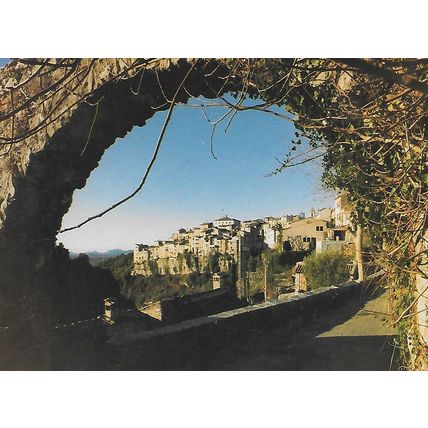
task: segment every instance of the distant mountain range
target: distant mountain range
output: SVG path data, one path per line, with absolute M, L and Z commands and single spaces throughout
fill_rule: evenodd
M 105 252 L 94 251 L 90 251 L 85 253 L 89 258 L 92 264 L 93 263 L 99 263 L 110 258 L 112 258 L 123 254 L 127 254 L 132 253 L 132 250 L 131 250 L 112 249 Z M 76 253 L 70 252 L 70 258 L 76 258 L 82 253 Z

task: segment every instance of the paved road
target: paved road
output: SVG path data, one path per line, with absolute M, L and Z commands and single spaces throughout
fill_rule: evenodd
M 387 292 L 378 293 L 367 300 L 357 296 L 345 305 L 322 314 L 295 334 L 291 339 L 283 339 L 280 327 L 265 337 L 258 335 L 253 338 L 261 344 L 258 352 L 251 351 L 246 355 L 242 351 L 233 362 L 224 364 L 226 369 L 272 370 L 397 370 L 399 353 L 398 349 L 393 347 L 394 330 L 385 323 L 389 312 Z

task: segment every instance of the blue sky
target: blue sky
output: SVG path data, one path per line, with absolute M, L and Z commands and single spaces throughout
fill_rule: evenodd
M 157 160 L 143 189 L 135 198 L 103 217 L 88 224 L 82 228 L 59 235 L 57 239 L 72 251 L 107 250 L 113 248 L 131 249 L 136 242 L 152 243 L 156 239 L 164 239 L 180 227 L 191 227 L 226 214 L 239 219 L 259 218 L 269 215 L 279 216 L 288 213 L 309 212 L 311 207 L 333 206 L 333 194 L 324 192 L 320 183 L 321 167 L 319 163 L 311 163 L 285 171 L 273 177 L 265 177 L 278 166 L 277 158 L 282 159 L 289 149 L 295 130 L 292 124 L 278 117 L 255 111 L 240 112 L 235 117 L 228 131 L 224 132 L 227 121 L 218 126 L 214 138 L 214 150 L 217 160 L 210 154 L 210 137 L 212 128 L 200 109 L 187 106 L 178 106 L 174 112 Z M 142 128 L 135 127 L 125 138 L 119 140 L 105 152 L 98 168 L 93 171 L 84 189 L 75 191 L 71 208 L 63 220 L 63 227 L 72 226 L 101 211 L 134 190 L 139 183 L 149 161 L 167 112 L 159 112 Z M 205 110 L 212 120 L 224 115 L 225 109 L 212 107 Z M 247 99 L 246 104 L 255 103 Z M 6 62 L 0 59 L 0 66 Z
M 260 218 L 269 215 L 281 215 L 287 213 L 308 212 L 312 206 L 316 208 L 332 205 L 333 196 L 322 191 L 320 183 L 321 168 L 319 164 L 313 164 L 288 170 L 274 177 L 265 177 L 279 165 L 275 158 L 282 159 L 288 150 L 295 131 L 293 125 L 286 121 L 270 115 L 254 111 L 239 112 L 228 131 L 224 132 L 226 121 L 217 129 L 214 138 L 214 150 L 217 160 L 210 153 L 211 126 L 207 121 L 199 108 L 179 106 L 174 112 L 158 157 L 144 188 L 135 198 L 102 218 L 86 225 L 82 229 L 65 233 L 57 239 L 72 251 L 105 250 L 112 248 L 131 249 L 136 242 L 152 243 L 156 239 L 164 239 L 181 227 L 191 227 L 216 218 L 224 214 L 240 219 Z M 84 189 L 75 192 L 72 207 L 63 220 L 63 227 L 71 226 L 102 210 L 128 194 L 137 186 L 146 168 L 167 112 L 158 112 L 143 128 L 136 128 L 124 138 L 119 140 L 107 150 L 97 169 L 93 171 Z M 215 119 L 224 113 L 223 109 L 211 107 L 207 110 L 210 118 Z

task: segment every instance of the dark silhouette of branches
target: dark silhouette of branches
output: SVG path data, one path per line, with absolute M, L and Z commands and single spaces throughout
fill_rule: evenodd
M 428 83 L 415 79 L 406 73 L 398 74 L 386 68 L 382 68 L 363 59 L 353 58 L 340 58 L 333 61 L 344 64 L 363 72 L 373 75 L 408 88 L 412 90 L 415 90 L 427 95 L 428 93 Z
M 114 209 L 123 204 L 138 194 L 143 187 L 156 160 L 158 154 L 166 131 L 172 115 L 172 113 L 176 104 L 176 100 L 179 93 L 196 64 L 194 62 L 179 85 L 171 101 L 166 118 L 163 125 L 151 159 L 146 169 L 141 181 L 135 190 L 130 194 L 106 209 L 99 213 L 88 218 L 84 221 L 75 226 L 69 227 L 59 231 L 59 233 L 62 233 L 77 229 L 94 220 L 103 216 Z

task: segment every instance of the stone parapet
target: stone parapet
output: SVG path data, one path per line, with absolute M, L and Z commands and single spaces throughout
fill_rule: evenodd
M 286 324 L 291 332 L 303 322 L 315 317 L 320 313 L 341 303 L 352 295 L 361 291 L 361 286 L 356 282 L 352 281 L 337 286 L 326 287 L 300 294 L 288 300 L 272 300 L 250 306 L 243 307 L 212 315 L 189 320 L 136 334 L 132 336 L 112 339 L 110 343 L 116 345 L 124 345 L 171 335 L 178 335 L 213 334 L 213 341 L 217 335 L 229 335 L 238 334 L 243 329 L 249 329 L 253 326 L 258 326 L 262 323 L 267 328 L 278 323 Z

